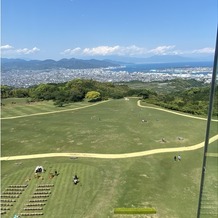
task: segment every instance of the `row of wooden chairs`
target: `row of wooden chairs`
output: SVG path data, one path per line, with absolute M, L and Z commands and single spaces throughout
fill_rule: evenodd
M 6 210 L 10 210 L 10 207 L 2 207 L 1 210 L 6 211 Z
M 48 187 L 47 187 L 43 188 L 36 188 L 36 191 L 48 191 L 52 189 Z
M 25 210 L 43 210 L 43 207 L 27 207 L 25 208 L 23 209 Z
M 16 202 L 16 200 L 14 199 L 1 199 L 1 202 Z
M 26 189 L 22 188 L 6 188 L 7 191 L 24 191 Z
M 32 195 L 32 198 L 44 198 L 49 197 L 49 195 Z
M 33 193 L 35 194 L 33 195 L 39 195 L 37 194 L 41 195 L 46 194 L 51 194 L 51 191 L 38 191 Z
M 13 206 L 13 204 L 9 203 L 1 203 L 1 207 Z
M 41 212 L 39 213 L 21 213 L 18 215 L 23 216 L 40 216 L 44 214 Z
M 8 194 L 17 195 L 22 194 L 22 192 L 14 191 L 4 191 L 3 194 Z
M 19 198 L 19 195 L 1 195 L 1 198 Z
M 27 203 L 29 204 L 25 204 L 25 206 L 31 206 L 29 207 L 34 206 L 43 206 L 47 204 L 43 203 Z
M 30 199 L 29 202 L 43 202 L 47 201 L 47 199 Z
M 25 184 L 27 185 L 9 185 L 10 188 L 25 188 L 29 185 Z
M 53 184 L 42 184 L 38 185 L 38 187 L 53 187 L 55 185 Z

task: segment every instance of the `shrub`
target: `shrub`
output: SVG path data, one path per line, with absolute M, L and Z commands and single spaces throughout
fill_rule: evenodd
M 115 208 L 114 210 L 114 214 L 156 214 L 156 209 L 152 208 Z

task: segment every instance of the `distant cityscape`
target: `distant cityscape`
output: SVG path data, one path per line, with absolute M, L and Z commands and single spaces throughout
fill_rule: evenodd
M 35 85 L 43 83 L 59 83 L 66 82 L 71 80 L 80 78 L 83 79 L 91 79 L 102 82 L 121 82 L 138 81 L 147 82 L 158 81 L 171 80 L 176 78 L 193 79 L 207 83 L 210 83 L 212 75 L 212 67 L 185 67 L 179 68 L 177 67 L 173 68 L 157 69 L 153 69 L 142 71 L 129 72 L 125 70 L 125 67 L 109 67 L 105 68 L 79 69 L 68 69 L 64 68 L 43 70 L 26 70 L 18 69 L 20 70 L 13 69 L 1 72 L 1 84 L 19 88 L 24 87 L 26 88 Z

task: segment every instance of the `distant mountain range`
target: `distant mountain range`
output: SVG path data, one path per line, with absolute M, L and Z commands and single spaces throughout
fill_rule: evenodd
M 127 57 L 117 56 L 107 56 L 107 59 L 100 60 L 102 57 L 98 59 L 83 60 L 74 58 L 68 59 L 63 59 L 56 61 L 51 59 L 43 60 L 33 60 L 15 59 L 1 58 L 1 66 L 3 71 L 15 69 L 20 70 L 37 70 L 56 69 L 60 68 L 73 69 L 80 69 L 99 68 L 114 67 L 118 67 L 122 65 L 135 64 L 140 64 L 173 63 L 195 62 L 204 61 L 214 61 L 212 56 L 205 57 L 204 59 L 196 58 L 183 57 L 178 55 L 158 55 L 145 58 Z
M 59 68 L 76 69 L 101 68 L 112 67 L 120 66 L 119 65 L 119 64 L 112 62 L 114 61 L 98 60 L 94 59 L 88 60 L 74 59 L 76 58 L 68 59 L 62 59 L 58 61 L 52 60 L 53 59 L 42 60 L 44 61 L 38 60 L 31 60 L 27 61 L 22 59 L 12 59 L 2 58 L 1 61 L 2 70 L 10 70 L 14 69 L 23 70 L 36 70 L 55 69 Z

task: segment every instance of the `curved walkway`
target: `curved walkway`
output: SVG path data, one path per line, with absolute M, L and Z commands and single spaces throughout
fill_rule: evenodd
M 15 160 L 30 159 L 39 158 L 58 157 L 69 157 L 92 158 L 111 159 L 118 159 L 129 158 L 146 156 L 155 154 L 164 153 L 176 152 L 189 151 L 195 150 L 203 147 L 205 142 L 201 142 L 201 143 L 191 146 L 186 147 L 170 148 L 157 149 L 139 152 L 128 153 L 120 154 L 106 154 L 86 153 L 53 153 L 41 154 L 25 155 L 19 156 L 1 157 L 0 160 L 3 161 Z M 217 140 L 218 140 L 218 134 L 211 138 L 210 137 L 209 143 L 211 143 Z

